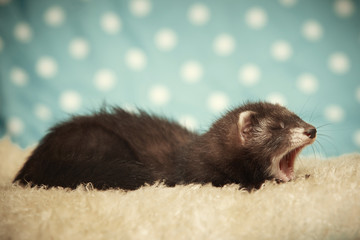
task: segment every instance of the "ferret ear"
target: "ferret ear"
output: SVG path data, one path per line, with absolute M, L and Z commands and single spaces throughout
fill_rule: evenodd
M 244 111 L 239 114 L 239 117 L 237 125 L 238 125 L 239 136 L 240 138 L 241 144 L 244 144 L 246 140 L 246 137 L 250 131 L 252 127 L 251 117 L 256 113 L 252 111 Z

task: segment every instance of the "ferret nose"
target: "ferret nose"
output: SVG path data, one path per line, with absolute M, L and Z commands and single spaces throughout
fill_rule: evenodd
M 306 135 L 310 138 L 312 139 L 316 137 L 317 130 L 314 128 L 312 128 L 307 130 L 303 133 Z

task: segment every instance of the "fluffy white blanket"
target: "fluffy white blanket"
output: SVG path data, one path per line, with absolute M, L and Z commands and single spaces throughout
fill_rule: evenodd
M 47 190 L 39 188 L 25 188 L 13 185 L 11 181 L 32 149 L 22 150 L 14 145 L 7 139 L 1 139 L 0 144 L 0 239 L 173 239 L 335 239 L 360 239 L 360 154 L 350 154 L 327 160 L 299 158 L 296 167 L 296 180 L 283 184 L 268 182 L 259 190 L 251 193 L 239 190 L 233 185 L 222 188 L 194 185 L 171 188 L 160 186 L 147 186 L 135 191 L 127 192 L 119 190 L 102 191 L 92 190 L 86 187 L 80 187 L 73 191 L 59 188 Z

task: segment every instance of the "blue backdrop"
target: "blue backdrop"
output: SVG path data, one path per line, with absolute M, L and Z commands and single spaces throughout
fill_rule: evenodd
M 208 1 L 136 0 L 116 1 L 34 0 L 30 1 L 0 0 L 0 136 L 7 134 L 23 147 L 36 143 L 54 123 L 67 119 L 71 114 L 89 113 L 105 104 L 122 106 L 132 111 L 138 107 L 170 117 L 194 130 L 205 131 L 211 123 L 227 109 L 248 100 L 266 100 L 283 104 L 306 120 L 319 127 L 319 138 L 314 146 L 316 154 L 330 156 L 360 150 L 360 1 L 340 0 L 333 1 L 291 0 L 270 1 L 266 0 L 214 0 Z M 306 154 L 314 153 L 311 149 Z

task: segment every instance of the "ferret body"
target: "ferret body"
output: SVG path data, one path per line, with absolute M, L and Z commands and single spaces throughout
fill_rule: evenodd
M 82 184 L 90 183 L 98 189 L 118 188 L 128 190 L 134 190 L 146 184 L 152 184 L 159 181 L 169 186 L 194 183 L 203 184 L 210 183 L 216 187 L 234 183 L 246 189 L 259 188 L 264 181 L 273 178 L 286 182 L 294 178 L 293 170 L 295 158 L 304 147 L 314 142 L 316 135 L 316 129 L 282 106 L 263 102 L 255 103 L 247 103 L 230 111 L 214 123 L 206 133 L 200 135 L 189 131 L 174 122 L 142 112 L 134 114 L 115 107 L 111 112 L 103 110 L 90 116 L 78 116 L 56 126 L 45 136 L 14 179 L 22 185 L 43 185 L 48 187 L 59 186 L 73 189 Z

